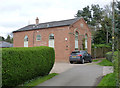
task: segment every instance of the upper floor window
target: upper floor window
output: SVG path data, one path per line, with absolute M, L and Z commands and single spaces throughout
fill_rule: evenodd
M 37 35 L 36 38 L 37 41 L 40 41 L 41 39 L 41 35 Z
M 24 41 L 28 41 L 28 36 L 25 36 L 24 39 Z

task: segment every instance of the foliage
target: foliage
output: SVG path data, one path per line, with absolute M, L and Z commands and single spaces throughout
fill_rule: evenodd
M 100 61 L 98 59 L 94 59 L 91 61 L 95 62 Z
M 107 60 L 108 59 L 104 59 L 99 63 L 98 64 L 98 65 L 105 66 L 113 66 L 113 63 Z
M 83 17 L 85 21 L 89 24 L 90 24 L 91 17 L 91 13 L 90 8 L 89 6 L 85 7 L 84 6 L 83 10 L 78 10 L 77 15 L 76 13 L 76 17 Z
M 112 62 L 113 62 L 112 57 L 112 52 L 108 52 L 107 54 L 106 52 L 106 59 Z M 118 51 L 114 52 L 114 57 L 117 57 L 118 52 L 116 52 Z
M 49 73 L 52 68 L 54 63 L 55 57 L 54 49 L 49 47 L 43 46 L 39 47 L 34 47 L 24 48 L 26 47 L 22 48 L 3 48 L 2 51 L 2 85 L 5 86 L 15 86 L 23 83 L 28 80 L 34 79 L 35 77 L 42 76 L 49 74 Z
M 94 23 L 92 24 L 95 26 L 99 29 L 100 24 L 103 17 L 103 13 L 102 8 L 99 8 L 101 7 L 97 4 L 98 5 L 91 5 L 91 10 L 93 11 L 93 15 L 92 19 Z
M 97 30 L 95 34 L 93 40 L 95 45 L 96 44 L 105 44 L 106 42 L 106 37 L 105 39 L 106 36 L 104 30 Z
M 103 8 L 101 8 L 98 4 L 96 5 L 91 5 L 91 9 L 90 6 L 84 7 L 82 10 L 78 10 L 77 14 L 75 15 L 78 17 L 83 17 L 89 26 L 90 28 L 95 30 L 95 34 L 93 31 L 92 33 L 94 40 L 93 38 L 93 43 L 98 44 L 107 44 L 112 42 L 112 23 L 113 19 L 112 14 L 112 5 L 107 5 Z M 120 31 L 120 24 L 119 26 L 120 22 L 120 1 L 117 1 L 115 4 L 115 37 L 117 37 L 119 35 Z M 115 44 L 116 44 L 117 38 L 115 38 Z M 97 28 L 97 30 L 100 29 L 100 31 L 96 31 Z M 116 46 L 118 45 L 114 45 Z
M 10 37 L 10 35 L 8 35 L 5 41 L 11 43 L 13 43 L 13 38 Z
M 0 41 L 4 41 L 6 39 L 4 37 L 0 36 Z
M 113 88 L 117 85 L 116 84 L 115 73 L 111 73 L 109 74 L 108 74 L 102 78 L 101 82 L 99 83 L 97 88 L 104 86 L 102 87 L 104 88 L 108 88 L 109 87 Z M 114 86 L 114 87 L 113 87 L 113 86 Z
M 118 51 L 117 51 L 113 53 L 115 54 L 114 55 L 112 60 L 112 52 L 110 52 L 106 53 L 106 59 L 112 62 L 113 62 L 114 69 L 116 81 L 116 84 L 118 79 L 119 81 L 119 75 L 118 77 L 119 73 L 119 69 L 118 71 L 119 66 L 117 65 L 119 65 L 118 62 L 119 58 L 118 60 L 118 54 L 119 56 Z
M 111 48 L 111 47 L 110 43 L 109 45 L 103 44 L 96 44 L 92 45 L 92 48 L 96 48 L 94 47 L 99 48 L 106 47 Z
M 83 17 L 84 19 L 87 23 L 88 24 L 92 26 L 94 26 L 98 27 L 102 19 L 102 11 L 103 13 L 102 8 L 99 8 L 101 7 L 97 4 L 98 5 L 91 5 L 92 8 L 89 7 L 91 6 L 87 6 L 82 9 L 84 10 L 78 10 L 77 15 L 76 13 L 76 17 Z M 93 13 L 93 14 L 92 15 L 92 13 Z
M 52 73 L 46 76 L 40 77 L 30 80 L 30 81 L 25 83 L 25 84 L 23 84 L 23 86 L 29 86 L 29 88 L 35 87 L 34 86 L 36 86 L 42 83 L 47 80 L 50 79 L 53 77 L 59 74 L 58 73 Z M 30 87 L 31 86 L 31 87 Z

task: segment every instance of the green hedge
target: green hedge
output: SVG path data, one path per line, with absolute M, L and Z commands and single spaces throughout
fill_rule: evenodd
M 107 60 L 112 61 L 110 62 L 114 62 L 116 59 L 115 58 L 119 56 L 117 56 L 118 54 L 117 50 L 116 52 L 115 50 L 114 55 L 114 59 L 112 59 L 112 52 L 107 52 L 105 56 Z
M 106 53 L 106 59 L 112 62 L 113 62 L 114 71 L 116 80 L 116 84 L 117 82 L 119 73 L 118 68 L 118 54 L 119 56 L 118 51 L 115 51 L 114 54 L 113 60 L 112 57 L 112 52 L 110 52 Z
M 40 46 L 42 47 L 37 47 L 21 48 L 6 48 L 2 49 L 2 83 L 3 87 L 6 86 L 16 86 L 25 82 L 26 81 L 30 80 L 36 78 L 34 77 L 43 76 L 49 74 L 49 73 L 53 66 L 55 59 L 55 54 L 54 49 L 46 46 Z
M 105 47 L 110 48 L 111 47 L 110 43 L 109 45 L 105 44 L 96 44 L 91 46 L 93 47 L 91 48 L 96 48 L 94 47 L 100 48 Z

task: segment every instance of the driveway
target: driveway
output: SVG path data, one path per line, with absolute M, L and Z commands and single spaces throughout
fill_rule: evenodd
M 103 75 L 110 73 L 112 72 L 108 70 L 112 69 L 111 68 L 110 66 L 109 69 L 103 66 L 100 66 L 93 63 L 77 64 L 61 63 L 55 63 L 53 68 L 50 73 L 60 73 L 60 74 L 54 77 L 49 80 L 48 80 L 43 83 L 37 86 L 92 86 L 90 87 L 94 86 L 98 86 L 97 85 L 101 79 Z M 106 71 L 107 70 L 109 71 Z

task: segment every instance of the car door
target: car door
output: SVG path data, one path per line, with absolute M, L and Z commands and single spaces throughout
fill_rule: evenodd
M 87 55 L 88 61 L 91 60 L 91 55 L 89 54 Z

